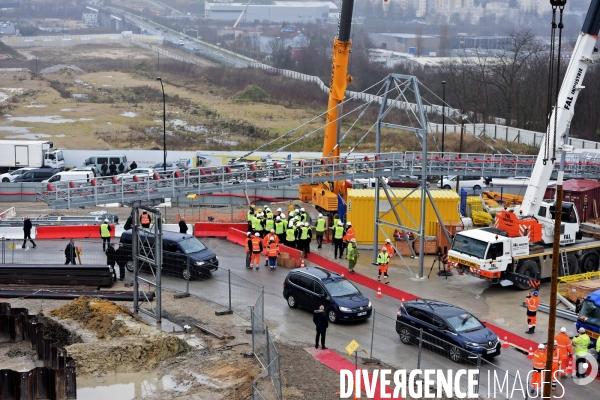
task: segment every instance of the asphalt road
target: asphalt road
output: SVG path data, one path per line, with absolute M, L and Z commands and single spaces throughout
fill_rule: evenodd
M 314 326 L 312 322 L 312 311 L 301 309 L 290 309 L 282 295 L 284 278 L 289 271 L 280 267 L 273 272 L 264 267 L 251 271 L 245 269 L 245 253 L 241 247 L 224 240 L 204 238 L 203 242 L 219 256 L 220 266 L 231 270 L 233 308 L 238 312 L 248 316 L 249 306 L 253 305 L 260 291 L 260 287 L 264 286 L 265 318 L 274 337 L 284 341 L 311 343 L 314 339 Z M 370 299 L 376 312 L 375 317 L 363 322 L 329 325 L 326 345 L 341 352 L 351 340 L 357 340 L 374 357 L 397 368 L 409 370 L 417 368 L 419 353 L 416 345 L 403 345 L 395 331 L 395 321 L 399 300 L 388 297 L 378 298 L 373 290 L 357 285 L 362 292 Z M 63 263 L 66 240 L 52 241 L 37 240 L 37 248 L 21 249 L 19 240 L 15 249 L 5 249 L 6 261 L 42 263 Z M 505 369 L 512 375 L 508 379 L 511 389 L 517 372 L 523 380 L 531 368 L 531 361 L 513 348 L 508 348 L 492 361 L 494 365 L 485 363 L 482 370 L 491 371 L 489 391 L 493 391 L 494 371 L 503 379 Z M 220 269 L 209 279 L 189 282 L 190 292 L 224 305 L 228 302 L 227 282 L 229 278 L 225 269 Z M 472 363 L 455 364 L 444 355 L 427 350 L 421 352 L 420 369 L 456 370 L 462 368 L 476 368 Z M 595 381 L 586 386 L 579 386 L 569 379 L 563 382 L 565 389 L 564 399 L 588 399 L 597 398 L 600 382 Z M 86 264 L 103 263 L 102 243 L 98 240 L 79 240 L 75 244 L 83 248 L 82 261 Z M 186 281 L 178 277 L 163 276 L 163 286 L 184 292 Z M 477 316 L 481 315 L 476 305 L 469 307 L 463 306 L 467 299 L 446 298 L 441 292 L 437 299 L 459 304 Z M 485 371 L 481 381 L 480 393 L 487 395 L 488 385 Z M 517 391 L 508 396 L 497 393 L 496 398 L 525 398 Z M 418 295 L 422 294 L 416 286 L 403 289 Z M 560 397 L 560 387 L 555 394 Z M 465 297 L 469 297 L 471 293 L 465 292 Z M 371 337 L 374 343 L 371 349 Z

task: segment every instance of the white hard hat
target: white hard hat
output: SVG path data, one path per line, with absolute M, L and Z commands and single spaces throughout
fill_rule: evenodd
M 104 219 L 104 222 L 108 222 L 108 219 Z
M 338 226 L 343 226 L 343 224 L 340 220 L 338 223 Z
M 298 222 L 296 225 L 297 227 L 301 227 L 303 225 L 302 222 Z
M 323 216 L 324 215 L 320 214 L 319 213 L 318 218 L 322 218 Z
M 386 239 L 385 242 L 387 243 L 391 243 L 390 239 Z
M 585 329 L 582 327 L 580 327 L 578 331 L 580 333 L 585 333 Z
M 556 340 L 554 340 L 554 346 L 557 346 L 558 345 L 558 341 Z
M 275 230 L 273 229 L 270 230 L 271 233 L 275 233 Z
M 282 210 L 283 209 L 279 208 L 275 211 L 280 212 L 282 212 Z
M 283 213 L 280 215 L 282 216 L 280 217 L 285 219 L 286 217 L 287 216 Z
M 304 226 L 308 227 L 306 226 L 308 226 L 310 225 L 306 222 L 305 221 Z
M 274 239 L 272 236 L 269 240 L 269 241 L 273 241 L 274 243 Z
M 278 221 L 282 220 L 281 219 L 280 216 L 277 216 L 276 219 Z
M 270 212 L 270 208 L 268 206 L 264 208 L 266 209 L 264 210 L 269 210 Z
M 538 349 L 542 350 L 545 349 L 545 345 L 542 343 L 541 342 L 538 346 Z
M 258 232 L 256 233 L 255 234 L 256 237 L 260 237 L 260 235 Z
M 251 234 L 251 232 L 247 232 L 247 236 L 250 236 Z
M 294 209 L 295 214 L 296 213 L 299 213 L 299 210 L 298 209 Z
M 385 246 L 384 248 L 383 246 L 382 251 L 387 252 L 387 248 Z
M 351 241 L 352 243 L 356 243 L 356 239 L 354 238 L 352 238 Z
M 567 331 L 565 327 L 561 327 L 560 332 L 562 333 L 566 333 Z
M 304 208 L 300 208 L 300 211 L 304 212 L 306 210 Z
M 352 222 L 350 222 L 345 223 L 349 226 L 353 225 L 350 223 Z

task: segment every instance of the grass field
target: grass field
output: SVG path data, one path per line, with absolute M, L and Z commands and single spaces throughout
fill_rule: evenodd
M 295 81 L 254 70 L 228 70 L 221 68 L 200 68 L 160 57 L 160 66 L 155 53 L 135 46 L 113 45 L 94 45 L 57 48 L 31 48 L 21 52 L 27 60 L 22 63 L 34 72 L 0 72 L 0 92 L 11 97 L 0 103 L 0 138 L 35 138 L 52 140 L 58 148 L 99 149 L 124 148 L 149 149 L 162 147 L 162 92 L 155 76 L 161 76 L 165 87 L 167 124 L 167 147 L 179 150 L 250 150 L 270 141 L 291 130 L 291 134 L 264 149 L 274 150 L 297 139 L 308 132 L 316 132 L 284 151 L 322 151 L 323 129 L 327 97 L 314 84 Z M 421 150 L 413 133 L 383 130 L 382 151 Z M 352 148 L 375 121 L 378 107 L 371 107 L 369 117 L 359 121 L 341 146 L 342 152 Z M 86 71 L 82 74 L 66 69 L 50 74 L 35 74 L 34 55 L 38 57 L 38 70 L 58 64 L 74 65 Z M 484 144 L 467 137 L 464 148 L 469 152 L 489 152 Z M 373 130 L 357 151 L 373 151 L 375 134 Z M 447 151 L 458 145 L 457 135 L 446 134 Z M 354 122 L 357 112 L 342 122 L 342 135 Z M 519 152 L 530 152 L 534 149 L 520 148 Z M 350 110 L 355 106 L 350 104 L 344 110 Z

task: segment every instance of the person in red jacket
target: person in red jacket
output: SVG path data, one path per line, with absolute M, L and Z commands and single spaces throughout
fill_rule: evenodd
M 528 334 L 533 334 L 535 330 L 536 324 L 536 320 L 537 320 L 536 316 L 540 301 L 538 295 L 538 290 L 535 290 L 527 295 L 525 302 L 527 307 L 527 319 L 529 331 L 524 332 Z
M 251 270 L 252 266 L 257 270 L 259 269 L 260 259 L 261 259 L 261 255 L 263 248 L 262 240 L 260 234 L 261 233 L 256 232 L 254 237 L 251 240 L 252 257 L 251 264 Z

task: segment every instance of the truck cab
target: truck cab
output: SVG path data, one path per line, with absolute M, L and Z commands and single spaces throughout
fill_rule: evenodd
M 56 150 L 52 151 L 44 152 L 44 166 L 50 168 L 55 168 L 60 170 L 64 170 L 64 164 L 65 166 L 64 158 L 62 150 Z
M 600 335 L 600 290 L 593 292 L 586 296 L 582 302 L 576 325 L 577 330 L 582 327 L 583 327 L 593 343 L 597 340 Z
M 529 255 L 529 240 L 527 236 L 509 238 L 505 231 L 493 228 L 481 228 L 483 229 L 470 230 L 457 233 L 454 238 L 451 249 L 448 254 L 448 260 L 459 270 L 479 277 L 489 279 L 494 283 L 498 283 L 503 276 L 503 272 L 512 267 L 514 256 Z

